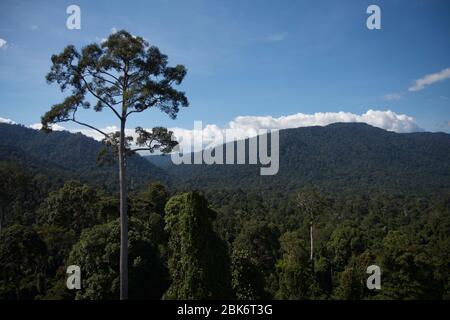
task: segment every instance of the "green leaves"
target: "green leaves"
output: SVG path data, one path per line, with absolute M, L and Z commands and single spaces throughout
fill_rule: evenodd
M 51 193 L 39 210 L 38 218 L 39 224 L 57 226 L 73 230 L 76 234 L 80 234 L 82 229 L 86 228 L 101 222 L 100 218 L 97 214 L 96 204 L 99 198 L 95 189 L 87 185 L 83 185 L 74 181 L 69 181 L 59 190 Z
M 52 130 L 51 124 L 61 122 L 65 122 L 74 119 L 75 113 L 78 107 L 89 108 L 90 105 L 89 102 L 84 100 L 84 96 L 82 94 L 78 94 L 67 97 L 62 103 L 54 105 L 51 110 L 46 113 L 42 116 L 41 121 L 42 126 L 41 130 L 48 132 Z
M 52 67 L 46 78 L 49 84 L 55 82 L 59 84 L 62 91 L 71 89 L 73 95 L 62 103 L 54 106 L 49 114 L 42 119 L 44 130 L 48 130 L 52 123 L 71 120 L 70 114 L 74 117 L 77 105 L 88 106 L 88 95 L 96 101 L 94 111 L 101 111 L 108 106 L 119 119 L 125 120 L 128 115 L 135 112 L 141 112 L 151 107 L 155 107 L 168 114 L 171 118 L 175 118 L 180 106 L 188 107 L 188 100 L 183 92 L 175 90 L 172 85 L 180 85 L 187 72 L 185 66 L 168 67 L 168 61 L 167 56 L 161 53 L 157 47 L 151 46 L 141 37 L 134 36 L 126 31 L 122 30 L 109 36 L 101 45 L 94 43 L 83 47 L 80 52 L 72 45 L 67 46 L 61 54 L 52 56 Z
M 97 225 L 83 232 L 78 243 L 73 246 L 68 263 L 78 265 L 82 268 L 83 276 L 83 285 L 81 290 L 77 292 L 76 299 L 119 299 L 119 265 L 120 247 L 119 242 L 120 232 L 119 223 L 117 219 L 106 224 Z M 165 291 L 167 282 L 167 274 L 155 243 L 152 242 L 153 236 L 152 231 L 148 224 L 134 218 L 130 218 L 129 243 L 130 299 L 160 299 Z
M 158 150 L 164 153 L 170 153 L 173 149 L 178 143 L 175 139 L 172 132 L 163 127 L 154 127 L 150 133 L 141 127 L 136 127 L 136 133 L 138 136 L 136 140 L 136 145 L 140 147 L 144 147 L 152 153 Z
M 208 208 L 206 199 L 198 193 L 190 192 L 172 197 L 166 205 L 166 230 L 169 234 L 168 251 L 168 263 L 172 284 L 165 295 L 166 299 L 225 299 L 231 297 L 231 284 L 228 252 L 225 244 L 213 230 L 212 222 L 215 217 L 215 212 Z
M 0 243 L 0 299 L 31 299 L 41 290 L 38 281 L 42 276 L 45 265 L 45 256 L 47 252 L 46 246 L 35 230 L 29 227 L 18 225 L 13 225 L 5 230 L 2 236 Z

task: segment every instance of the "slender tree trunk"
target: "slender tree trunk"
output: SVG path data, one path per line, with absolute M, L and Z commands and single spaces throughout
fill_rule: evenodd
M 310 227 L 310 260 L 312 272 L 314 275 L 315 270 L 314 259 L 314 248 L 313 231 L 313 223 L 311 220 Z
M 3 220 L 4 218 L 4 211 L 2 207 L 0 207 L 0 239 L 2 235 Z
M 119 172 L 120 194 L 120 299 L 124 300 L 128 299 L 128 227 L 127 204 L 126 175 L 125 150 L 125 122 L 124 118 L 121 122 L 120 136 L 119 153 Z
M 313 261 L 313 224 L 311 221 L 310 226 L 310 260 Z

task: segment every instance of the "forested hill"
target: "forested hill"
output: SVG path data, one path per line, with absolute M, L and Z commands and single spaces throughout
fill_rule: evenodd
M 186 189 L 193 188 L 213 190 L 239 188 L 250 191 L 267 191 L 281 193 L 294 192 L 303 187 L 316 187 L 328 192 L 354 192 L 363 193 L 375 191 L 400 194 L 407 193 L 432 193 L 450 190 L 450 134 L 428 132 L 401 134 L 390 132 L 361 123 L 337 123 L 322 127 L 317 126 L 280 130 L 280 169 L 276 176 L 259 176 L 259 165 L 173 165 L 168 157 L 163 158 L 154 156 L 146 158 L 177 178 L 177 187 Z
M 303 187 L 315 187 L 328 192 L 354 192 L 363 193 L 377 191 L 392 193 L 432 193 L 450 190 L 450 135 L 443 133 L 417 133 L 401 134 L 390 132 L 364 124 L 350 123 L 338 123 L 323 127 L 309 127 L 280 130 L 280 169 L 276 176 L 260 176 L 260 165 L 173 165 L 169 156 L 152 156 L 146 157 L 150 162 L 139 156 L 129 158 L 128 166 L 131 188 L 138 188 L 152 180 L 158 180 L 177 189 L 226 190 L 240 189 L 257 192 L 262 191 L 288 193 L 294 192 Z M 28 168 L 42 172 L 62 180 L 73 178 L 86 182 L 103 185 L 109 188 L 115 188 L 117 180 L 116 166 L 99 167 L 95 161 L 102 144 L 83 135 L 60 131 L 47 134 L 20 125 L 0 124 L 0 161 L 10 160 L 18 162 Z
M 98 153 L 102 146 L 100 142 L 80 134 L 75 134 L 64 131 L 57 131 L 50 133 L 45 133 L 19 125 L 15 125 L 0 123 L 0 161 L 8 161 L 17 162 L 27 168 L 41 172 L 58 180 L 76 179 L 81 181 L 104 186 L 109 189 L 116 189 L 118 177 L 116 165 L 105 166 L 99 167 L 96 160 Z M 168 182 L 168 176 L 160 169 L 139 156 L 129 157 L 127 168 L 129 175 L 129 181 L 132 188 L 139 188 L 151 180 L 158 180 L 164 183 Z

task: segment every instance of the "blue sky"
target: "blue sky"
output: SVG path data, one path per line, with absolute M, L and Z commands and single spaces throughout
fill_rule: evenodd
M 114 29 L 125 29 L 136 35 L 141 35 L 168 55 L 171 64 L 184 64 L 189 70 L 181 89 L 187 93 L 191 106 L 181 111 L 176 121 L 157 111 L 151 111 L 131 120 L 130 127 L 162 125 L 170 127 L 192 128 L 194 119 L 224 127 L 238 116 L 265 116 L 273 118 L 301 113 L 306 114 L 341 111 L 361 115 L 370 110 L 388 110 L 413 117 L 420 128 L 430 131 L 450 131 L 450 46 L 450 0 L 411 1 L 287 1 L 235 0 L 71 1 L 17 1 L 1 0 L 0 5 L 0 40 L 0 66 L 0 116 L 27 125 L 38 123 L 42 114 L 65 97 L 56 85 L 47 85 L 44 78 L 50 67 L 50 56 L 61 51 L 68 43 L 80 47 L 103 39 Z M 66 25 L 66 8 L 73 3 L 81 7 L 81 30 L 67 30 Z M 367 8 L 371 3 L 381 7 L 382 30 L 366 29 Z M 85 118 L 101 127 L 117 124 L 114 118 L 103 112 L 85 111 Z M 409 89 L 420 79 L 426 84 L 414 91 Z

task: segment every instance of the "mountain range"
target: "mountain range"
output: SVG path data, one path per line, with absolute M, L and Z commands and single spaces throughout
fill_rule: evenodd
M 144 157 L 136 155 L 128 159 L 127 167 L 131 189 L 137 189 L 151 181 L 158 180 L 168 185 L 175 190 L 191 189 L 208 190 L 235 190 L 290 193 L 304 187 L 312 187 L 331 192 L 354 192 L 363 193 L 378 191 L 401 194 L 406 193 L 425 194 L 450 190 L 450 135 L 445 133 L 432 133 L 424 132 L 399 134 L 360 123 L 337 123 L 322 127 L 318 126 L 280 130 L 279 135 L 279 172 L 273 176 L 260 176 L 260 165 L 192 165 L 186 164 L 176 165 L 172 163 L 170 156 L 153 155 Z M 28 168 L 64 179 L 75 179 L 100 185 L 115 190 L 117 185 L 117 166 L 99 167 L 95 161 L 102 143 L 78 133 L 71 133 L 64 131 L 45 133 L 19 125 L 0 124 L 0 161 L 12 161 L 17 162 Z
M 67 131 L 57 131 L 46 133 L 20 125 L 0 123 L 0 161 L 9 161 L 16 162 L 29 169 L 43 173 L 58 180 L 75 179 L 104 187 L 111 190 L 116 190 L 118 183 L 117 165 L 101 166 L 97 165 L 97 156 L 102 147 L 102 143 L 79 133 L 71 133 Z M 127 169 L 129 176 L 129 185 L 132 189 L 139 188 L 146 184 L 151 180 L 158 180 L 168 184 L 169 178 L 166 173 L 140 156 L 136 155 L 127 159 Z
M 176 180 L 177 188 L 220 189 L 229 189 L 258 190 L 274 192 L 292 192 L 304 187 L 313 187 L 332 192 L 341 192 L 346 191 L 363 193 L 377 191 L 396 193 L 427 193 L 441 191 L 450 189 L 450 134 L 422 132 L 414 133 L 400 133 L 391 132 L 362 123 L 336 123 L 324 127 L 318 126 L 279 130 L 280 160 L 278 175 L 270 176 L 260 176 L 259 171 L 260 165 L 191 165 L 185 164 L 173 165 L 169 157 L 147 156 L 147 159 L 167 172 Z M 246 144 L 248 151 L 248 140 Z

